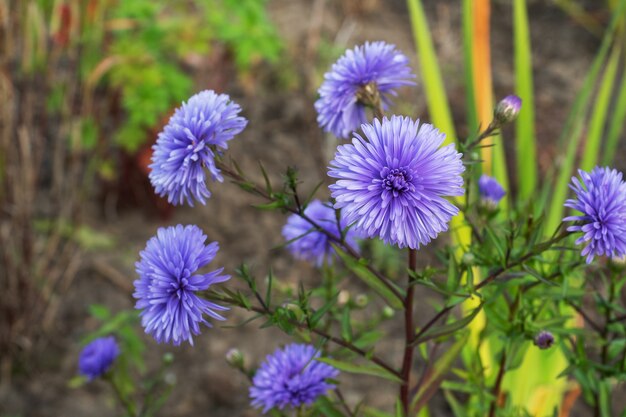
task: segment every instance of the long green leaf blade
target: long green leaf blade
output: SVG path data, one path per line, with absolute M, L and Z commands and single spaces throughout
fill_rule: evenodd
M 522 108 L 516 121 L 517 167 L 519 186 L 519 196 L 522 201 L 527 201 L 536 191 L 537 175 L 535 139 L 535 122 L 531 45 L 526 0 L 514 0 L 514 38 L 516 92 L 523 102 Z
M 580 166 L 584 171 L 589 171 L 596 165 L 598 158 L 609 106 L 615 82 L 620 55 L 620 49 L 615 47 L 609 59 L 597 96 L 591 118 L 584 155 Z

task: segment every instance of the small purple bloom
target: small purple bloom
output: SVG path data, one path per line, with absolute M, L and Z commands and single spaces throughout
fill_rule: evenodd
M 185 201 L 192 206 L 194 199 L 204 204 L 206 200 L 211 194 L 206 185 L 205 168 L 209 171 L 212 180 L 222 182 L 223 178 L 215 163 L 215 157 L 228 147 L 227 142 L 244 129 L 247 123 L 246 119 L 237 115 L 241 110 L 240 106 L 231 101 L 228 95 L 218 94 L 211 90 L 207 90 L 194 95 L 176 111 L 158 137 L 154 150 L 149 178 L 158 195 L 167 197 L 170 203 L 176 205 L 181 204 Z
M 483 174 L 480 178 L 478 182 L 479 193 L 482 201 L 489 207 L 494 208 L 496 207 L 500 200 L 504 197 L 506 193 L 502 186 L 498 183 L 496 179 L 487 175 Z
M 587 257 L 586 262 L 590 264 L 596 255 L 600 256 L 621 257 L 626 255 L 626 184 L 622 179 L 622 173 L 607 167 L 595 167 L 590 174 L 579 169 L 581 181 L 573 176 L 570 188 L 576 193 L 576 198 L 567 200 L 565 206 L 580 211 L 582 215 L 565 217 L 563 221 L 574 221 L 578 223 L 568 227 L 568 231 L 584 233 L 581 237 L 576 240 L 576 244 L 586 244 L 581 254 Z
M 119 348 L 113 336 L 97 338 L 85 346 L 80 353 L 79 360 L 79 372 L 90 380 L 97 378 L 107 372 L 117 357 L 120 353 Z
M 334 378 L 339 374 L 338 370 L 329 365 L 315 360 L 321 355 L 313 346 L 304 344 L 291 344 L 282 349 L 277 349 L 272 355 L 268 355 L 254 375 L 253 384 L 250 389 L 251 405 L 256 408 L 263 408 L 263 414 L 276 407 L 282 410 L 285 406 L 297 407 L 304 405 L 310 406 L 316 399 L 335 387 L 332 383 L 326 382 L 327 378 Z
M 201 298 L 195 293 L 209 289 L 211 285 L 229 280 L 229 276 L 221 275 L 223 268 L 204 274 L 195 274 L 198 270 L 211 262 L 218 251 L 218 242 L 213 242 L 205 246 L 207 236 L 195 225 L 159 228 L 156 235 L 148 241 L 145 250 L 140 253 L 141 260 L 136 263 L 136 270 L 141 278 L 134 281 L 135 289 L 133 296 L 138 300 L 135 307 L 141 310 L 142 325 L 147 333 L 151 334 L 157 341 L 179 345 L 186 340 L 193 345 L 192 335 L 200 334 L 200 323 L 212 327 L 204 318 L 204 314 L 218 320 L 225 320 L 216 311 L 224 311 L 228 309 Z
M 508 95 L 497 104 L 494 112 L 494 116 L 496 120 L 502 124 L 508 123 L 516 119 L 521 109 L 522 102 L 521 98 L 515 95 Z
M 296 258 L 311 262 L 320 267 L 325 261 L 331 262 L 335 251 L 331 245 L 331 239 L 297 214 L 293 214 L 289 216 L 286 224 L 281 231 L 286 241 L 291 241 L 287 247 Z M 312 200 L 304 210 L 304 214 L 322 228 L 333 235 L 338 238 L 341 236 L 341 231 L 346 229 L 348 225 L 342 218 L 338 225 L 335 210 L 331 205 L 327 205 L 318 200 Z M 356 249 L 356 234 L 352 229 L 348 229 L 345 233 L 345 240 L 347 244 Z
M 536 336 L 534 340 L 534 344 L 538 347 L 543 350 L 550 348 L 554 343 L 555 340 L 553 334 L 547 331 L 540 331 Z
M 369 84 L 376 88 L 381 97 L 383 108 L 387 108 L 391 103 L 389 96 L 397 96 L 395 89 L 404 85 L 412 85 L 416 84 L 410 79 L 415 77 L 410 68 L 408 58 L 392 45 L 380 41 L 372 43 L 366 42 L 365 44 L 346 51 L 325 75 L 325 79 L 318 92 L 320 97 L 315 103 L 315 107 L 318 113 L 317 121 L 322 128 L 340 138 L 346 138 L 363 123 L 367 122 L 364 104 L 360 102 L 357 96 L 360 90 Z
M 374 120 L 374 125 L 366 124 L 361 127 L 367 140 L 356 134 L 351 144 L 339 146 L 329 169 L 328 175 L 337 179 L 336 184 L 330 185 L 331 195 L 336 200 L 335 207 L 341 209 L 347 224 L 354 224 L 355 232 L 370 237 L 379 237 L 386 243 L 416 249 L 428 243 L 440 233 L 447 230 L 450 220 L 459 210 L 444 197 L 463 195 L 463 166 L 460 155 L 452 144 L 442 147 L 445 135 L 429 124 L 422 124 L 407 117 L 394 116 L 390 119 Z

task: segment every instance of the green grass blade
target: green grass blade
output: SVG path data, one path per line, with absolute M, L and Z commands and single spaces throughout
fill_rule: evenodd
M 622 75 L 622 79 L 618 91 L 619 91 L 614 110 L 613 115 L 608 128 L 608 132 L 606 136 L 606 143 L 602 160 L 602 165 L 607 166 L 613 164 L 619 139 L 626 123 L 626 71 Z
M 589 171 L 596 165 L 603 136 L 604 128 L 606 124 L 607 114 L 614 88 L 615 81 L 620 55 L 620 48 L 615 47 L 609 59 L 596 99 L 592 114 L 588 132 L 584 155 L 580 166 L 584 171 Z
M 557 176 L 552 192 L 543 194 L 550 196 L 545 233 L 550 235 L 561 222 L 563 215 L 563 205 L 567 196 L 568 185 L 572 172 L 578 146 L 580 142 L 586 111 L 590 104 L 589 100 L 598 76 L 614 37 L 616 28 L 626 4 L 626 0 L 621 0 L 618 6 L 614 11 L 600 48 L 577 96 L 572 109 L 569 114 L 557 146 L 561 150 L 567 142 L 567 148 L 565 158 L 557 163 L 557 170 L 550 173 L 551 178 L 556 172 Z M 546 181 L 546 185 L 550 187 L 550 181 Z
M 534 103 L 531 46 L 526 0 L 514 0 L 514 38 L 516 93 L 524 101 L 519 115 L 516 121 L 517 168 L 519 188 L 519 196 L 522 202 L 528 200 L 536 191 L 537 177 Z
M 430 115 L 433 125 L 446 134 L 446 144 L 456 140 L 456 134 L 445 90 L 437 57 L 434 48 L 428 24 L 422 4 L 420 0 L 407 0 L 414 38 L 417 48 L 419 59 L 423 84 Z
M 478 132 L 478 114 L 476 104 L 476 96 L 474 83 L 473 64 L 473 4 L 474 0 L 463 0 L 462 10 L 463 43 L 464 65 L 464 72 L 466 101 L 467 123 L 470 134 Z

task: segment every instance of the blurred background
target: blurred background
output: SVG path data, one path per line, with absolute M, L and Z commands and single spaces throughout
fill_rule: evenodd
M 0 0 L 0 416 L 117 416 L 106 386 L 95 383 L 77 389 L 72 385 L 82 338 L 117 312 L 133 309 L 132 286 L 137 255 L 158 226 L 196 223 L 222 248 L 215 263 L 230 273 L 244 260 L 260 272 L 270 267 L 285 279 L 318 279 L 312 267 L 293 260 L 282 250 L 271 250 L 282 243 L 280 230 L 285 219 L 274 213 L 259 213 L 250 206 L 256 200 L 226 184 L 210 184 L 213 195 L 205 207 L 172 207 L 154 194 L 147 177 L 153 143 L 175 108 L 194 93 L 207 88 L 231 95 L 251 123 L 232 143 L 229 152 L 248 173 L 258 173 L 259 160 L 278 184 L 287 165 L 297 166 L 305 194 L 323 179 L 336 142 L 318 129 L 313 103 L 324 73 L 345 50 L 370 39 L 393 43 L 411 59 L 419 85 L 402 90 L 393 111 L 431 121 L 422 77 L 413 32 L 405 0 Z M 559 138 L 575 98 L 595 57 L 611 15 L 611 2 L 587 0 L 528 0 L 537 146 L 536 158 L 540 180 L 565 150 Z M 260 331 L 255 326 L 205 329 L 193 348 L 158 346 L 148 337 L 137 343 L 136 357 L 150 368 L 167 351 L 176 355 L 170 378 L 177 380 L 170 399 L 160 415 L 193 416 L 258 415 L 248 407 L 246 379 L 228 367 L 223 357 L 230 347 L 239 347 L 252 362 L 263 358 L 285 339 L 276 331 Z M 426 0 L 422 1 L 445 85 L 456 132 L 463 138 L 477 127 L 467 116 L 461 1 Z M 496 99 L 516 91 L 515 66 L 513 52 L 513 2 L 506 0 L 491 1 L 490 62 L 474 76 L 490 75 Z M 348 400 L 354 402 L 369 392 L 370 405 L 392 404 L 392 394 L 365 380 L 352 382 Z M 512 130 L 504 130 L 502 143 L 509 166 L 515 166 L 516 148 Z M 436 397 L 433 416 L 450 415 L 444 402 Z M 247 316 L 237 310 L 228 317 L 231 325 L 244 320 Z M 585 405 L 578 404 L 571 415 L 585 415 Z M 615 167 L 624 171 L 626 162 L 618 156 Z M 390 339 L 388 356 L 399 354 Z M 426 313 L 433 310 L 426 301 L 420 308 Z M 329 196 L 324 186 L 318 196 Z

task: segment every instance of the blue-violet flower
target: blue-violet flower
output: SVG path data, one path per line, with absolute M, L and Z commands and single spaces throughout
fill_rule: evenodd
M 272 355 L 268 355 L 254 376 L 250 392 L 253 407 L 262 408 L 264 413 L 275 407 L 282 409 L 287 406 L 296 407 L 303 405 L 311 405 L 318 397 L 323 395 L 329 390 L 336 387 L 325 379 L 334 378 L 340 373 L 333 366 L 314 360 L 321 355 L 314 346 L 303 344 L 291 344 L 282 349 L 276 350 Z
M 104 374 L 110 368 L 120 352 L 119 348 L 113 335 L 106 337 L 101 337 L 94 340 L 85 346 L 80 353 L 79 358 L 79 373 L 86 376 L 90 381 Z
M 322 128 L 340 138 L 346 138 L 363 123 L 367 122 L 365 106 L 359 99 L 358 95 L 362 89 L 369 85 L 380 94 L 381 104 L 385 110 L 391 103 L 390 96 L 397 95 L 395 89 L 404 85 L 411 85 L 416 84 L 410 79 L 415 77 L 410 68 L 408 58 L 392 45 L 379 41 L 362 45 L 346 51 L 325 75 L 325 79 L 318 92 L 320 97 L 315 103 L 315 107 L 318 113 L 317 121 Z
M 332 240 L 324 233 L 318 230 L 310 223 L 297 214 L 291 214 L 283 228 L 282 233 L 286 241 L 290 242 L 287 247 L 296 258 L 314 263 L 318 267 L 322 265 L 325 261 L 330 263 L 335 252 L 331 244 Z M 335 209 L 330 205 L 325 204 L 318 200 L 312 200 L 304 210 L 304 214 L 327 232 L 339 239 L 341 235 L 341 231 L 345 230 L 348 225 L 343 218 L 338 224 Z M 345 242 L 352 247 L 356 249 L 356 234 L 353 229 L 348 229 L 345 233 Z
M 590 173 L 579 170 L 580 180 L 573 176 L 570 188 L 576 193 L 576 198 L 567 200 L 565 206 L 580 211 L 582 215 L 565 217 L 563 221 L 574 221 L 578 223 L 568 227 L 568 231 L 584 233 L 576 241 L 577 245 L 586 244 L 581 254 L 586 257 L 587 263 L 591 263 L 596 255 L 600 256 L 619 257 L 626 255 L 626 184 L 622 179 L 622 173 L 607 167 L 595 167 Z
M 441 147 L 446 136 L 429 124 L 421 124 L 408 118 L 394 116 L 390 119 L 384 118 L 382 122 L 376 119 L 373 125 L 366 124 L 361 127 L 367 140 L 356 134 L 351 144 L 339 146 L 334 159 L 330 164 L 329 176 L 337 179 L 336 184 L 330 185 L 331 195 L 336 199 L 335 208 L 341 208 L 347 224 L 354 225 L 355 232 L 368 237 L 379 237 L 386 243 L 416 249 L 428 243 L 440 233 L 447 230 L 450 219 L 458 213 L 458 208 L 445 199 L 446 196 L 459 196 L 464 194 L 462 174 L 465 168 L 453 144 Z
M 239 116 L 240 106 L 230 100 L 229 95 L 217 94 L 210 89 L 194 95 L 176 111 L 158 137 L 154 150 L 149 178 L 158 195 L 167 197 L 169 202 L 175 205 L 185 202 L 192 206 L 194 199 L 204 204 L 206 200 L 211 194 L 206 185 L 205 168 L 209 171 L 212 180 L 222 182 L 223 178 L 215 163 L 215 156 L 228 147 L 227 142 L 244 129 L 247 123 L 246 119 Z
M 501 199 L 505 196 L 506 192 L 496 179 L 485 174 L 482 174 L 478 182 L 479 193 L 482 201 L 490 208 L 495 208 Z
M 195 272 L 212 261 L 218 250 L 218 242 L 213 242 L 205 246 L 206 236 L 196 225 L 159 228 L 157 234 L 148 241 L 145 250 L 140 253 L 141 260 L 135 264 L 140 279 L 134 281 L 135 289 L 133 296 L 138 300 L 135 307 L 141 310 L 142 325 L 147 333 L 151 334 L 157 341 L 179 345 L 186 340 L 193 345 L 192 335 L 199 335 L 201 322 L 211 327 L 203 316 L 205 314 L 217 320 L 225 320 L 215 311 L 224 311 L 229 309 L 218 305 L 198 296 L 196 292 L 206 290 L 213 284 L 227 281 L 230 276 L 222 275 L 223 267 L 204 275 Z

